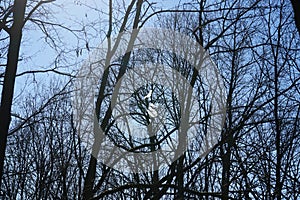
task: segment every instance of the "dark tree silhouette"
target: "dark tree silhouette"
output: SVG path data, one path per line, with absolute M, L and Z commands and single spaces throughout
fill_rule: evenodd
M 19 57 L 19 53 L 22 36 L 22 30 L 24 23 L 24 16 L 27 0 L 15 0 L 10 12 L 13 12 L 13 25 L 9 28 L 4 28 L 8 31 L 10 39 L 7 58 L 7 63 L 4 78 L 2 93 L 1 99 L 0 114 L 0 174 L 0 187 L 1 183 L 5 154 L 9 127 L 11 120 L 11 109 L 14 91 L 15 80 L 16 76 L 17 68 Z M 2 20 L 2 26 L 4 27 L 7 25 Z
M 300 1 L 298 0 L 291 0 L 292 6 L 293 6 L 294 14 L 295 24 L 298 30 L 299 35 L 300 33 Z

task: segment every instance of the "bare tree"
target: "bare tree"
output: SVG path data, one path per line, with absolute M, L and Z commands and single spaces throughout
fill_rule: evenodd
M 299 148 L 299 94 L 299 35 L 293 22 L 298 23 L 296 0 L 291 3 L 276 0 L 263 1 L 257 0 L 208 1 L 204 0 L 174 3 L 167 9 L 163 9 L 157 4 L 143 0 L 137 0 L 117 2 L 110 0 L 107 5 L 108 13 L 85 4 L 106 20 L 101 21 L 107 29 L 104 35 L 102 30 L 95 28 L 96 20 L 91 25 L 97 33 L 97 38 L 88 38 L 88 25 L 81 30 L 72 29 L 34 17 L 34 13 L 46 3 L 51 1 L 40 1 L 33 6 L 24 1 L 16 1 L 3 5 L 0 25 L 1 31 L 10 33 L 3 36 L 3 41 L 9 41 L 11 45 L 2 45 L 0 50 L 15 60 L 7 59 L 5 74 L 0 72 L 0 77 L 3 81 L 0 122 L 1 128 L 1 155 L 5 164 L 1 187 L 8 199 L 42 199 L 46 198 L 73 199 L 261 199 L 299 199 Z M 210 55 L 223 79 L 226 90 L 226 115 L 220 138 L 217 144 L 202 156 L 196 151 L 189 149 L 172 162 L 159 169 L 159 162 L 164 157 L 158 154 L 153 154 L 152 163 L 148 163 L 148 171 L 133 173 L 116 169 L 104 159 L 114 155 L 112 150 L 98 160 L 99 144 L 105 144 L 99 134 L 99 127 L 118 148 L 131 152 L 154 152 L 168 144 L 170 149 L 180 146 L 173 143 L 172 137 L 183 143 L 187 136 L 187 131 L 178 125 L 183 119 L 184 107 L 179 106 L 183 98 L 174 94 L 176 90 L 180 91 L 181 84 L 171 90 L 165 84 L 144 83 L 132 92 L 129 85 L 139 84 L 135 76 L 130 77 L 130 72 L 150 63 L 164 66 L 177 72 L 184 77 L 197 95 L 193 105 L 202 110 L 197 115 L 200 120 L 192 143 L 195 149 L 201 149 L 204 136 L 208 134 L 212 115 L 209 92 L 206 78 L 200 75 L 186 59 L 169 52 L 151 48 L 132 50 L 132 45 L 136 39 L 135 34 L 130 35 L 126 54 L 116 56 L 123 38 L 120 32 L 151 26 L 161 30 L 157 35 L 146 38 L 154 41 L 166 29 L 188 35 L 198 46 L 202 46 Z M 47 41 L 58 53 L 57 60 L 63 59 L 68 63 L 67 50 L 62 50 L 61 39 L 49 30 L 53 27 L 60 27 L 74 33 L 82 34 L 84 39 L 77 37 L 83 44 L 72 50 L 75 57 L 79 57 L 84 49 L 107 50 L 105 56 L 99 57 L 97 53 L 93 54 L 92 63 L 86 62 L 83 67 L 91 68 L 96 65 L 104 68 L 97 83 L 97 90 L 92 102 L 95 106 L 95 129 L 91 130 L 92 139 L 92 155 L 84 147 L 86 138 L 80 132 L 73 117 L 71 101 L 73 92 L 67 82 L 66 87 L 58 86 L 46 91 L 35 89 L 19 103 L 18 107 L 12 115 L 11 106 L 13 102 L 13 84 L 16 77 L 52 72 L 70 78 L 75 77 L 67 71 L 60 71 L 57 61 L 50 65 L 49 69 L 24 71 L 16 74 L 21 35 L 17 41 L 16 33 L 21 34 L 24 23 L 29 21 L 36 25 L 46 35 Z M 154 121 L 158 115 L 163 115 L 167 123 L 162 130 L 154 126 Z M 122 107 L 122 102 L 113 95 L 126 93 L 130 102 L 126 108 Z M 126 127 L 131 125 L 147 127 L 146 135 L 139 129 L 131 134 Z M 130 159 L 123 162 L 133 171 L 140 160 Z M 93 41 L 107 39 L 106 46 L 92 47 Z M 25 9 L 26 5 L 31 10 L 23 13 L 15 11 L 19 7 Z M 149 71 L 145 74 L 140 73 L 138 78 L 152 75 Z M 171 38 L 166 37 L 160 44 L 167 44 Z M 295 20 L 290 13 L 292 5 L 295 12 Z M 128 113 L 123 114 L 122 109 L 129 109 Z M 128 85 L 119 83 L 127 80 Z M 129 116 L 133 121 L 125 120 Z M 146 138 L 134 137 L 142 135 Z M 4 160 L 5 148 L 7 153 Z
M 13 24 L 9 30 L 10 38 L 10 42 L 8 52 L 7 65 L 5 73 L 1 99 L 0 116 L 0 128 L 1 126 L 0 135 L 0 179 L 0 186 L 2 177 L 4 161 L 8 132 L 11 119 L 11 110 L 14 88 L 15 80 L 17 68 L 17 65 L 19 57 L 19 52 L 22 35 L 22 30 L 23 26 L 25 9 L 27 1 L 24 1 L 14 1 L 13 6 L 8 7 L 9 10 L 7 14 L 9 16 L 12 11 L 13 15 Z M 1 29 L 8 29 L 6 26 L 5 21 L 1 21 L 2 26 Z
M 45 73 L 52 72 L 61 75 L 70 76 L 70 73 L 59 71 L 57 66 L 59 62 L 56 60 L 54 65 L 50 69 L 22 71 L 21 73 L 17 74 L 18 66 L 18 62 L 21 60 L 20 55 L 20 48 L 22 45 L 22 36 L 24 36 L 24 27 L 30 22 L 39 25 L 44 32 L 48 39 L 52 39 L 56 36 L 49 35 L 46 28 L 47 26 L 58 27 L 65 29 L 71 32 L 74 31 L 62 25 L 51 23 L 47 21 L 42 21 L 41 13 L 47 14 L 46 13 L 43 7 L 54 0 L 36 1 L 29 1 L 24 0 L 20 1 L 12 1 L 0 2 L 1 10 L 0 28 L 1 34 L 1 67 L 5 67 L 4 72 L 0 74 L 2 88 L 0 114 L 0 127 L 1 125 L 0 133 L 1 137 L 0 142 L 0 180 L 2 180 L 3 172 L 3 166 L 5 159 L 5 154 L 8 134 L 10 134 L 10 125 L 13 117 L 16 117 L 12 113 L 12 106 L 14 103 L 15 86 L 16 78 L 19 77 L 29 75 L 33 75 L 40 73 Z M 14 127 L 11 132 L 15 132 L 30 120 L 23 118 L 23 124 L 18 127 Z M 56 44 L 51 43 L 55 46 Z

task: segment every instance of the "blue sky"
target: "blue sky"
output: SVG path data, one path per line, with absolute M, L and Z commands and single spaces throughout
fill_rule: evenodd
M 107 15 L 108 11 L 108 1 L 96 0 L 55 0 L 57 1 L 44 5 L 45 10 L 41 10 L 41 14 L 47 12 L 47 16 L 38 14 L 37 11 L 33 18 L 57 24 L 58 26 L 52 27 L 48 26 L 49 35 L 55 36 L 56 41 L 61 40 L 55 44 L 59 47 L 57 50 L 51 46 L 51 40 L 47 38 L 37 25 L 29 22 L 25 25 L 23 35 L 20 55 L 21 59 L 18 66 L 18 74 L 32 70 L 46 70 L 54 67 L 54 63 L 56 60 L 60 71 L 73 73 L 81 67 L 80 63 L 86 59 L 90 53 L 86 47 L 86 42 L 91 50 L 99 46 L 104 39 L 107 29 L 108 19 Z M 48 88 L 54 83 L 51 82 L 62 80 L 63 77 L 53 73 L 38 73 L 34 75 L 29 74 L 18 77 L 16 81 L 15 96 L 16 103 L 22 100 L 25 93 L 34 94 L 36 89 L 43 91 L 43 87 Z M 113 15 L 121 19 L 123 15 L 119 10 L 124 11 L 131 1 L 127 0 L 123 1 L 113 1 Z M 155 7 L 162 9 L 168 9 L 173 7 L 179 2 L 170 0 L 166 1 L 156 1 Z M 75 37 L 74 34 L 60 26 L 68 27 L 76 32 L 78 38 Z M 144 25 L 150 27 L 151 23 Z M 31 9 L 27 8 L 27 14 Z M 81 33 L 84 27 L 85 33 Z M 60 55 L 58 60 L 58 55 Z

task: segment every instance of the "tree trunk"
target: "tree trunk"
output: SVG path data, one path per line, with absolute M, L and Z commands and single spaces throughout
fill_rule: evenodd
M 297 28 L 299 35 L 300 33 L 300 0 L 291 0 L 292 6 L 293 6 L 294 14 L 295 24 Z
M 27 0 L 15 0 L 13 7 L 13 21 L 14 21 L 9 33 L 10 35 L 10 40 L 7 59 L 7 64 L 5 73 L 3 86 L 2 93 L 0 111 L 0 187 L 1 185 L 1 181 L 3 173 L 3 169 L 5 156 L 5 152 L 6 146 L 9 127 L 11 120 L 11 111 L 14 89 L 15 82 L 18 60 L 20 47 L 22 35 L 22 30 L 24 23 L 24 17 Z

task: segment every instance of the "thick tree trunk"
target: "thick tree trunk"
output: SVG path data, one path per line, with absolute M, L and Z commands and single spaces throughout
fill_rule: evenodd
M 294 14 L 295 24 L 298 30 L 299 35 L 300 33 L 300 0 L 291 0 L 292 6 L 293 6 Z
M 10 30 L 10 42 L 8 51 L 7 62 L 2 92 L 0 111 L 0 187 L 1 185 L 1 178 L 2 180 L 4 162 L 6 145 L 7 141 L 8 132 L 11 119 L 11 111 L 14 89 L 17 67 L 20 47 L 22 35 L 22 30 L 24 22 L 24 16 L 27 0 L 14 0 L 13 17 L 14 22 Z
M 184 162 L 184 156 L 181 156 L 178 160 L 177 173 L 177 177 L 176 177 L 177 179 L 178 193 L 177 192 L 176 200 L 184 200 L 184 174 L 183 170 L 184 166 L 183 168 Z

